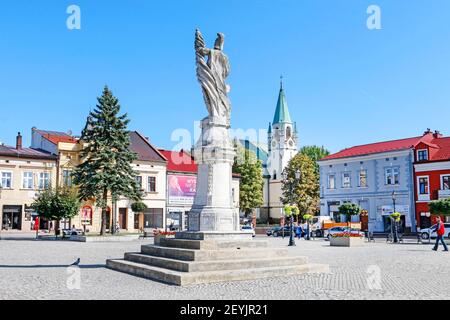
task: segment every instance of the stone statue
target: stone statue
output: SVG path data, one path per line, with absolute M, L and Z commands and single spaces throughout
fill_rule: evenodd
M 205 42 L 201 33 L 197 28 L 195 38 L 196 63 L 197 67 L 197 77 L 202 88 L 204 100 L 208 110 L 210 121 L 230 125 L 231 104 L 227 94 L 230 92 L 230 86 L 226 84 L 226 80 L 230 72 L 230 66 L 228 58 L 223 52 L 224 40 L 224 34 L 219 32 L 213 49 L 206 48 Z
M 188 229 L 193 232 L 239 232 L 239 214 L 238 209 L 234 207 L 232 193 L 232 169 L 235 153 L 229 131 L 231 124 L 230 118 L 231 104 L 227 95 L 231 88 L 225 83 L 231 69 L 228 58 L 223 52 L 224 35 L 219 33 L 213 49 L 206 48 L 203 37 L 199 30 L 196 30 L 195 38 L 196 68 L 197 77 L 202 89 L 204 99 L 209 115 L 201 121 L 201 136 L 195 145 L 194 156 L 198 165 L 197 190 L 192 209 L 189 214 Z

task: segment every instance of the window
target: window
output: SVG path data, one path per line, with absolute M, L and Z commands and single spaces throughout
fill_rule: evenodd
M 418 161 L 427 161 L 428 159 L 428 150 L 426 149 L 422 149 L 424 150 L 418 150 L 417 155 Z
M 399 183 L 399 168 L 387 168 L 385 169 L 386 185 L 398 185 Z
M 346 172 L 342 174 L 342 187 L 345 188 L 351 188 L 351 174 L 348 172 Z
M 334 174 L 330 174 L 329 176 L 328 174 L 328 189 L 336 189 L 335 176 Z
M 69 170 L 63 170 L 63 186 L 67 187 L 71 187 L 72 186 L 72 182 L 71 171 Z
M 359 176 L 358 187 L 362 188 L 366 188 L 367 186 L 367 170 L 360 170 L 359 172 Z
M 291 137 L 292 135 L 291 131 L 291 127 L 289 125 L 286 129 L 286 139 L 292 138 Z
M 22 188 L 25 189 L 33 189 L 33 172 L 24 172 L 23 175 L 23 179 Z
M 135 178 L 136 182 L 140 189 L 141 187 L 142 189 L 142 176 L 136 176 Z
M 448 176 L 443 176 L 442 179 L 442 190 L 450 190 L 450 175 L 446 175 Z
M 45 189 L 49 188 L 50 184 L 50 173 L 46 172 L 43 172 L 39 173 L 39 184 L 38 182 L 39 189 Z
M 11 189 L 12 187 L 12 173 L 10 172 L 2 172 L 1 175 L 1 187 L 5 189 Z
M 422 195 L 427 195 L 429 194 L 429 190 L 428 177 L 419 177 L 419 194 Z
M 163 209 L 155 208 L 149 208 L 144 211 L 144 228 L 162 228 L 163 226 Z
M 155 192 L 156 190 L 156 178 L 154 177 L 148 177 L 147 192 Z

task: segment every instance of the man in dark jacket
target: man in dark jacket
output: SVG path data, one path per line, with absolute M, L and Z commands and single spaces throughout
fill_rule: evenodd
M 443 222 L 441 221 L 440 217 L 437 217 L 437 221 L 436 225 L 432 228 L 432 232 L 435 231 L 436 231 L 437 234 L 436 243 L 433 249 L 431 250 L 437 251 L 439 244 L 439 242 L 440 240 L 444 248 L 444 251 L 449 251 L 447 246 L 444 240 L 445 231 L 445 227 Z

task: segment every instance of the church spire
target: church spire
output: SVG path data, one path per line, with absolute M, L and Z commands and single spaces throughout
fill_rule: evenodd
M 273 125 L 281 123 L 292 123 L 291 119 L 287 104 L 283 87 L 283 76 L 281 76 L 280 79 L 280 90 L 276 109 L 273 121 L 272 123 Z

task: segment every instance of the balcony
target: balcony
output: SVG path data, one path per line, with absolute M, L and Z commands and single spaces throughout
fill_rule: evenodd
M 450 190 L 438 190 L 438 199 L 445 199 L 450 198 Z

